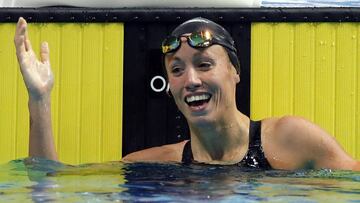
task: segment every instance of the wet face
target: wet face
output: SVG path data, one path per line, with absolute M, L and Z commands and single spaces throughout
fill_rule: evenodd
M 190 124 L 200 125 L 221 121 L 222 118 L 230 113 L 237 110 L 236 106 L 235 93 L 236 85 L 240 80 L 235 69 L 232 65 L 224 48 L 219 45 L 213 45 L 207 48 L 201 49 L 195 49 L 187 45 L 186 38 L 181 38 L 182 43 L 180 49 L 173 53 L 167 54 L 165 58 L 165 64 L 171 92 L 179 109 L 184 115 Z

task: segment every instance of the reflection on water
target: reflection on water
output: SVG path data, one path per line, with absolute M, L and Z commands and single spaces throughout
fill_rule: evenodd
M 358 201 L 360 197 L 360 173 L 346 171 L 314 170 L 289 172 L 276 170 L 268 171 L 247 170 L 232 166 L 187 165 L 171 164 L 140 163 L 126 164 L 118 162 L 112 162 L 101 164 L 88 164 L 76 166 L 70 166 L 43 159 L 27 159 L 14 161 L 0 166 L 0 197 L 2 201 L 21 202 L 19 201 L 48 202 L 58 201 L 65 202 L 99 202 L 130 201 L 147 202 L 151 201 L 174 202 L 197 202 L 201 201 L 226 202 L 254 202 L 261 201 L 292 202 L 296 201 L 307 202 L 322 202 L 331 199 L 338 201 Z

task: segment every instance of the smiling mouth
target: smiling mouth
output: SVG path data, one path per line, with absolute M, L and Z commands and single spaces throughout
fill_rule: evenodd
M 201 106 L 202 105 L 209 102 L 211 98 L 211 94 L 205 93 L 204 94 L 194 95 L 185 97 L 185 102 L 191 107 Z

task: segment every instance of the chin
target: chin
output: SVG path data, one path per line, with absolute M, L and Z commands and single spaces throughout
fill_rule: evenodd
M 195 126 L 201 127 L 202 126 L 207 126 L 214 123 L 216 120 L 216 119 L 208 114 L 204 115 L 195 115 L 197 116 L 191 115 L 186 117 L 187 120 L 190 125 Z

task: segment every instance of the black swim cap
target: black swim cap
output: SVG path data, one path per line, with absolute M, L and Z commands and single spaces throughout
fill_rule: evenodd
M 208 30 L 212 33 L 218 36 L 222 41 L 222 43 L 230 47 L 233 47 L 233 51 L 228 48 L 223 46 L 227 52 L 231 62 L 235 68 L 238 74 L 240 73 L 240 67 L 239 60 L 237 56 L 235 45 L 235 43 L 228 31 L 220 25 L 214 22 L 207 19 L 201 17 L 197 17 L 189 20 L 183 23 L 174 29 L 171 35 L 178 37 L 184 34 Z

